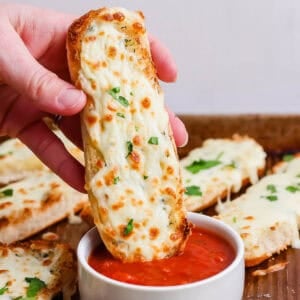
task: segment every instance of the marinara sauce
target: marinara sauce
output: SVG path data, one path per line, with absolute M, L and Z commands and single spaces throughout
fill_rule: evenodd
M 227 267 L 233 260 L 235 256 L 235 251 L 224 239 L 215 234 L 198 227 L 194 227 L 192 233 L 187 242 L 184 252 L 180 255 L 165 259 L 147 262 L 124 263 L 112 257 L 103 244 L 99 245 L 91 254 L 88 261 L 89 265 L 101 274 L 116 280 L 133 284 L 149 286 L 166 286 L 179 285 L 194 282 L 211 276 L 218 273 Z

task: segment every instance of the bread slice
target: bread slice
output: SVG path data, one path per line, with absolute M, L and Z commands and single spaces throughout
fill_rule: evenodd
M 184 202 L 185 206 L 188 211 L 200 211 L 215 204 L 218 200 L 227 196 L 229 199 L 231 191 L 236 193 L 244 186 L 249 183 L 253 184 L 257 182 L 260 174 L 262 174 L 265 168 L 265 162 L 266 154 L 263 149 L 254 139 L 244 136 L 235 135 L 230 139 L 209 139 L 203 142 L 202 146 L 193 150 L 184 158 L 180 161 L 185 189 Z
M 18 243 L 10 246 L 0 245 L 0 292 L 2 299 L 26 299 L 49 300 L 59 293 L 63 292 L 63 299 L 67 300 L 71 299 L 71 295 L 74 294 L 76 286 L 76 258 L 70 247 L 66 244 L 57 244 L 47 241 L 37 240 L 30 242 Z
M 69 215 L 80 210 L 83 205 L 87 202 L 87 196 L 73 189 L 65 183 L 57 176 L 53 173 L 49 171 L 33 172 L 30 176 L 20 181 L 7 185 L 0 190 L 0 243 L 12 243 L 26 238 L 65 218 Z
M 300 226 L 300 157 L 294 159 L 289 166 L 290 172 L 281 173 L 268 175 L 247 190 L 245 194 L 236 199 L 231 202 L 219 203 L 217 210 L 220 213 L 215 217 L 230 225 L 239 233 L 243 240 L 245 245 L 245 256 L 246 266 L 252 266 L 256 265 L 275 254 L 285 249 L 289 246 L 300 247 L 298 230 Z
M 20 140 L 16 139 L 8 139 L 8 140 L 0 144 L 0 184 L 3 185 L 15 181 L 19 180 L 31 174 L 31 172 L 36 171 L 46 170 L 46 167 Z
M 94 219 L 101 237 L 109 251 L 116 257 L 124 261 L 152 260 L 172 256 L 182 251 L 189 233 L 189 226 L 187 221 L 182 199 L 183 190 L 178 159 L 173 137 L 169 125 L 168 115 L 165 109 L 163 96 L 152 60 L 142 12 L 130 12 L 122 8 L 103 8 L 88 13 L 75 22 L 70 28 L 67 43 L 69 66 L 72 79 L 76 86 L 83 89 L 88 96 L 87 104 L 81 116 L 85 153 L 87 189 L 91 203 Z

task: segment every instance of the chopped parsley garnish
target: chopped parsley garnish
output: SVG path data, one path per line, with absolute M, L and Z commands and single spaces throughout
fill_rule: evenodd
M 134 94 L 131 90 L 130 95 L 133 96 L 134 96 Z
M 159 141 L 158 143 L 158 137 L 153 136 L 149 138 L 148 142 L 149 144 L 158 145 Z
M 268 184 L 270 185 L 267 185 L 266 189 L 270 192 L 272 193 L 276 193 L 277 191 L 276 186 L 272 184 Z
M 235 215 L 232 219 L 232 222 L 235 223 L 237 222 L 237 217 Z
M 199 186 L 193 185 L 191 186 L 189 186 L 185 187 L 185 193 L 186 195 L 195 196 L 202 196 L 202 193 Z
M 225 167 L 232 168 L 233 169 L 237 168 L 235 161 L 230 162 L 232 163 L 226 165 Z
M 126 158 L 132 153 L 133 149 L 133 145 L 131 141 L 127 141 L 126 144 L 128 153 L 127 154 Z
M 117 112 L 117 114 L 116 114 L 118 117 L 125 118 L 125 115 L 123 113 Z
M 129 105 L 129 102 L 128 101 L 125 97 L 121 96 L 119 96 L 117 100 L 120 104 L 126 107 L 130 106 Z
M 7 282 L 4 287 L 3 285 L 2 289 L 1 287 L 0 290 L 0 295 L 3 295 L 7 290 L 8 292 Z
M 282 159 L 284 160 L 282 161 L 288 162 L 294 159 L 294 155 L 292 154 L 287 154 L 285 155 L 284 155 Z
M 201 159 L 197 161 L 192 161 L 194 162 L 190 165 L 185 167 L 185 169 L 192 173 L 192 174 L 196 174 L 197 173 L 204 170 L 209 169 L 221 164 L 221 161 L 217 160 L 203 160 Z
M 294 186 L 288 186 L 287 185 L 286 190 L 292 193 L 296 193 L 296 192 L 300 191 L 300 187 Z
M 9 197 L 13 196 L 13 189 L 6 189 L 1 191 L 0 192 L 0 198 L 7 197 Z
M 278 200 L 278 197 L 275 195 L 271 195 L 264 197 L 270 201 L 274 201 Z
M 38 292 L 42 289 L 46 287 L 46 286 L 45 282 L 35 277 L 31 278 L 27 277 L 26 276 L 25 281 L 30 284 L 29 285 L 27 289 L 26 296 L 29 297 L 33 297 L 37 296 Z
M 110 95 L 122 105 L 126 107 L 130 106 L 129 105 L 129 104 L 128 100 L 124 97 L 120 95 L 118 95 L 120 92 L 120 87 L 116 87 L 112 88 L 112 89 L 108 91 L 109 96 Z
M 145 175 L 143 176 L 144 180 L 148 179 L 148 176 Z
M 119 182 L 120 178 L 119 177 L 115 177 L 113 181 L 114 184 L 117 184 Z
M 133 219 L 130 219 L 128 223 L 124 229 L 124 235 L 128 235 L 132 232 L 133 228 Z

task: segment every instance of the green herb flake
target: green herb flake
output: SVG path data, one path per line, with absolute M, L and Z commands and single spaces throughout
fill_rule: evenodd
M 295 176 L 298 178 L 300 177 L 300 173 Z
M 300 188 L 296 186 L 288 186 L 287 185 L 286 190 L 292 193 L 296 193 L 296 192 L 300 191 Z
M 221 161 L 217 160 L 203 160 L 201 159 L 197 161 L 192 161 L 194 162 L 190 165 L 185 167 L 185 169 L 192 173 L 192 174 L 196 174 L 197 173 L 204 170 L 209 169 L 221 164 Z
M 226 165 L 225 167 L 235 169 L 237 168 L 235 161 L 230 162 L 232 163 Z
M 191 186 L 189 186 L 185 187 L 185 193 L 186 195 L 195 196 L 202 196 L 202 193 L 199 186 L 193 185 Z
M 131 90 L 130 95 L 133 96 L 134 96 L 134 94 Z
M 115 177 L 113 181 L 114 184 L 117 184 L 120 180 L 120 178 L 119 177 Z
M 144 175 L 144 177 L 143 175 L 144 180 L 148 179 L 149 176 Z
M 149 138 L 148 143 L 154 145 L 158 145 L 159 144 L 158 137 L 153 136 Z
M 5 287 L 4 285 L 1 289 L 0 287 L 0 295 L 4 295 L 5 292 L 8 291 L 8 286 L 7 288 L 8 284 L 6 282 Z
M 117 114 L 116 115 L 121 118 L 125 118 L 125 115 L 123 113 L 117 112 Z
M 126 144 L 128 153 L 127 154 L 126 158 L 132 153 L 133 149 L 133 145 L 131 141 L 127 141 Z
M 288 154 L 284 155 L 282 159 L 284 160 L 282 161 L 289 162 L 294 159 L 294 155 L 292 154 Z
M 270 201 L 274 201 L 278 200 L 278 197 L 275 195 L 271 195 L 264 197 Z
M 41 289 L 45 288 L 46 286 L 45 282 L 35 277 L 31 278 L 27 277 L 26 276 L 25 281 L 30 284 L 29 285 L 27 289 L 26 296 L 29 297 L 33 297 L 37 296 L 37 295 Z
M 13 196 L 13 189 L 7 189 L 0 191 L 0 198 L 9 197 Z
M 124 235 L 128 235 L 132 232 L 133 228 L 133 219 L 130 219 L 128 223 L 124 229 Z
M 116 94 L 120 93 L 120 87 L 116 87 L 112 88 L 112 89 L 108 91 L 109 96 L 110 95 L 116 100 L 118 99 L 118 95 Z
M 237 217 L 235 215 L 232 219 L 232 222 L 235 223 L 237 222 Z
M 0 153 L 0 158 L 4 158 L 9 155 L 12 155 L 13 153 L 14 152 L 10 151 L 9 152 L 1 154 Z
M 276 193 L 277 191 L 276 186 L 272 184 L 268 184 L 270 185 L 267 185 L 266 189 L 270 192 L 272 193 Z
M 116 100 L 122 105 L 125 107 L 128 107 L 129 106 L 129 102 L 128 101 L 125 97 L 121 96 L 119 96 Z

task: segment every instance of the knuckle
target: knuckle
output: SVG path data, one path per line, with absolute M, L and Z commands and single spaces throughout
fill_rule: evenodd
M 39 69 L 32 74 L 28 81 L 27 89 L 32 98 L 37 101 L 42 97 L 43 97 L 43 94 L 53 86 L 57 78 L 57 75 L 42 69 Z

